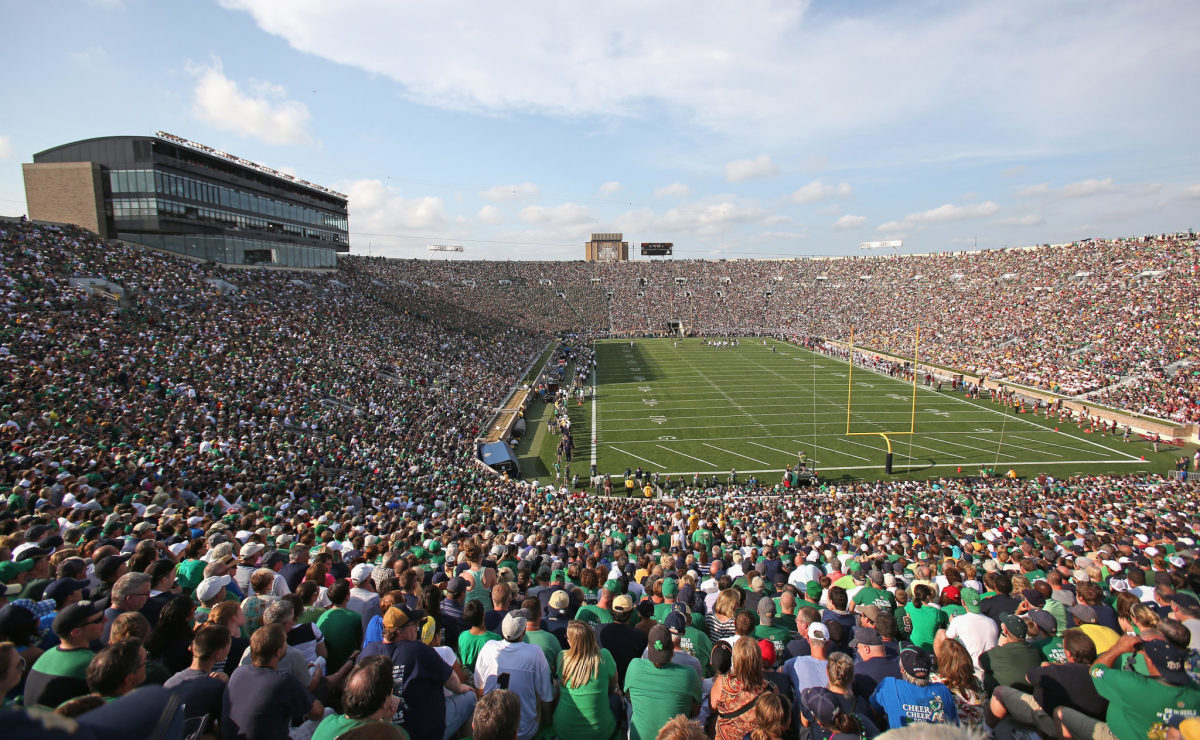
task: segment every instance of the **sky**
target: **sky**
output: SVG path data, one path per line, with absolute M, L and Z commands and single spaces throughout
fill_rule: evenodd
M 359 0 L 198 0 L 178 4 L 142 0 L 1 1 L 0 57 L 8 82 L 0 112 L 0 215 L 26 212 L 20 165 L 42 150 L 78 139 L 168 131 L 349 194 L 352 253 L 428 258 L 430 243 L 463 246 L 456 259 L 579 259 L 592 232 L 623 232 L 634 255 L 640 242 L 673 242 L 676 258 L 784 258 L 862 253 L 861 242 L 903 240 L 902 253 L 993 248 L 1200 229 L 1200 4 L 1192 0 L 958 2 L 614 0 L 605 3 Z

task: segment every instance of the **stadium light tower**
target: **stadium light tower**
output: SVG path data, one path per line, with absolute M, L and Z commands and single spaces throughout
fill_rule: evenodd
M 903 246 L 903 240 L 891 240 L 889 241 L 869 241 L 860 243 L 859 248 L 873 253 L 873 249 L 881 249 L 892 248 L 897 257 L 899 254 L 899 248 Z

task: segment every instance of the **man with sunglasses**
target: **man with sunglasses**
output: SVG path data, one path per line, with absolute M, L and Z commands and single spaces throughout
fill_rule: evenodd
M 104 625 L 104 604 L 88 601 L 79 601 L 65 606 L 54 619 L 52 629 L 60 640 L 59 645 L 45 652 L 34 664 L 26 680 L 24 702 L 26 706 L 42 705 L 53 708 L 70 699 L 90 693 L 86 682 L 87 668 L 95 654 L 89 646 L 100 639 Z

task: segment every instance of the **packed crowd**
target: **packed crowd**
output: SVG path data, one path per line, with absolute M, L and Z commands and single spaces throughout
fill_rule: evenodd
M 1150 476 L 825 484 L 808 495 L 783 499 L 734 483 L 719 498 L 685 487 L 674 501 L 605 499 L 504 480 L 477 467 L 471 443 L 495 406 L 543 347 L 545 337 L 497 320 L 463 332 L 426 319 L 439 304 L 415 301 L 363 270 L 324 274 L 227 272 L 130 248 L 109 247 L 72 228 L 0 224 L 3 329 L 0 344 L 0 685 L 4 737 L 443 738 L 855 738 L 890 732 L 992 733 L 999 737 L 1193 737 L 1200 707 L 1200 573 L 1197 483 Z M 70 286 L 70 277 L 103 277 L 130 290 L 119 305 Z
M 922 327 L 921 354 L 930 362 L 989 377 L 1074 395 L 1108 386 L 1128 375 L 1145 379 L 1103 397 L 1108 403 L 1181 421 L 1195 419 L 1197 408 L 1194 379 L 1183 391 L 1175 380 L 1153 375 L 1180 360 L 1200 360 L 1200 337 L 1196 332 L 1200 280 L 1195 237 L 1186 235 L 1091 241 L 1062 246 L 916 256 L 798 260 L 668 260 L 613 263 L 392 260 L 352 258 L 346 262 L 380 283 L 403 287 L 412 301 L 427 300 L 469 308 L 531 330 L 587 330 L 604 326 L 617 335 L 663 333 L 675 321 L 687 332 L 708 335 L 782 334 L 848 340 L 853 328 L 857 345 L 910 355 L 917 327 Z

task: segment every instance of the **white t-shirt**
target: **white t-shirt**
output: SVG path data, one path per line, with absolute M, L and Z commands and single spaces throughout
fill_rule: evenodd
M 946 631 L 946 637 L 956 639 L 964 645 L 971 656 L 977 675 L 982 677 L 983 672 L 979 662 L 981 655 L 998 644 L 999 629 L 995 621 L 982 614 L 967 612 L 951 619 Z
M 553 700 L 554 696 L 549 666 L 544 652 L 539 646 L 527 643 L 511 643 L 505 640 L 487 642 L 477 656 L 475 666 L 475 686 L 481 688 L 485 694 L 497 687 L 499 675 L 503 673 L 509 674 L 509 690 L 517 694 L 521 701 L 521 718 L 517 740 L 531 740 L 539 731 L 538 708 L 538 699 L 547 702 Z

